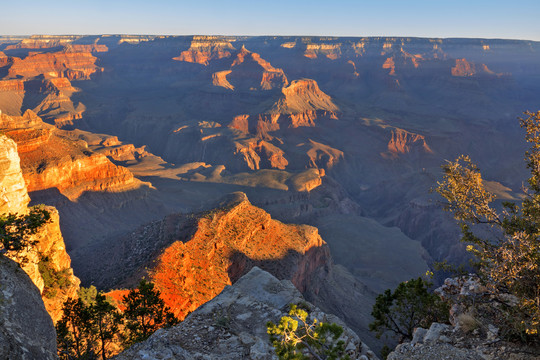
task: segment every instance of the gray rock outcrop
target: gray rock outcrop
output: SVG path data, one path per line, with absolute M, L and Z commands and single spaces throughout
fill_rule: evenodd
M 57 358 L 56 333 L 51 319 L 45 308 L 38 289 L 32 282 L 26 273 L 21 269 L 17 263 L 0 254 L 0 359 L 19 360 L 48 360 Z
M 450 317 L 450 324 L 432 323 L 429 329 L 417 328 L 414 333 L 412 341 L 398 345 L 394 351 L 387 356 L 387 360 L 413 360 L 436 359 L 463 360 L 497 360 L 501 359 L 518 360 L 529 360 L 540 359 L 540 350 L 538 346 L 509 342 L 499 335 L 500 330 L 491 322 L 495 320 L 493 314 L 497 312 L 494 307 L 497 302 L 489 301 L 492 296 L 482 284 L 477 276 L 471 275 L 462 277 L 446 279 L 443 285 L 434 291 L 451 304 Z
M 260 360 L 277 359 L 266 332 L 266 325 L 268 321 L 278 322 L 281 317 L 287 313 L 289 304 L 304 302 L 302 295 L 289 280 L 280 280 L 255 266 L 251 271 L 240 279 L 232 286 L 228 286 L 216 297 L 193 312 L 181 324 L 169 329 L 160 329 L 146 341 L 133 346 L 116 357 L 117 360 L 154 359 L 166 360 L 171 359 L 231 359 L 256 359 Z M 310 314 L 320 321 L 337 323 L 345 329 L 342 339 L 346 342 L 346 348 L 352 359 L 376 359 L 375 354 L 336 316 L 325 314 L 313 306 Z

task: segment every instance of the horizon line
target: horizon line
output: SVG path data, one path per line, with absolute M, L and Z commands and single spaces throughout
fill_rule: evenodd
M 206 34 L 202 33 L 182 34 L 169 34 L 157 33 L 155 34 L 147 33 L 85 33 L 87 34 L 80 33 L 35 33 L 31 34 L 0 34 L 0 38 L 5 37 L 13 37 L 56 36 L 141 36 L 172 37 L 210 36 L 221 37 L 296 37 L 349 38 L 397 38 L 401 39 L 405 38 L 426 39 L 448 40 L 453 39 L 482 40 L 498 40 L 523 41 L 540 42 L 540 39 L 538 40 L 519 38 L 485 37 L 473 37 L 451 36 L 447 37 L 431 36 L 383 35 L 305 35 L 307 34 L 300 35 L 296 34 L 286 35 L 280 35 L 266 34 L 262 35 L 232 34 Z

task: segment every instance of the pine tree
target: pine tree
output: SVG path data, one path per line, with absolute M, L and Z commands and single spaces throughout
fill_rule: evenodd
M 89 307 L 85 305 L 81 299 L 75 299 L 69 298 L 64 302 L 63 309 L 63 314 L 61 319 L 56 325 L 58 344 L 58 350 L 60 359 L 95 359 L 94 347 L 95 339 L 95 331 L 92 320 L 92 314 Z
M 126 307 L 124 314 L 127 322 L 126 326 L 129 331 L 127 342 L 130 344 L 144 340 L 159 328 L 176 324 L 178 320 L 166 306 L 160 296 L 160 292 L 154 288 L 154 284 L 142 279 L 137 288 L 130 291 L 127 295 L 123 297 L 123 301 Z
M 102 293 L 98 293 L 95 298 L 95 302 L 89 307 L 92 323 L 93 321 L 96 334 L 99 341 L 99 351 L 103 360 L 106 360 L 109 353 L 107 349 L 109 344 L 113 342 L 114 338 L 118 336 L 119 326 L 122 322 L 122 315 L 117 310 L 115 306 L 110 303 Z

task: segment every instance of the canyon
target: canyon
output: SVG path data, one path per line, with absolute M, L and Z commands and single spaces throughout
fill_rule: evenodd
M 382 345 L 365 330 L 375 294 L 425 272 L 434 261 L 466 262 L 467 256 L 457 228 L 429 191 L 441 177 L 440 165 L 462 153 L 469 153 L 501 200 L 518 198 L 526 170 L 514 159 L 521 159 L 526 146 L 517 119 L 525 110 L 537 110 L 540 84 L 540 43 L 531 41 L 476 39 L 196 36 L 151 36 L 106 35 L 100 36 L 64 36 L 0 37 L 0 131 L 11 139 L 1 137 L 2 198 L 2 211 L 24 212 L 29 201 L 57 208 L 49 225 L 54 244 L 43 244 L 43 253 L 64 246 L 66 255 L 50 255 L 59 272 L 71 267 L 84 286 L 95 285 L 106 291 L 134 286 L 143 275 L 153 279 L 179 317 L 184 317 L 257 265 L 279 279 L 290 279 L 306 299 L 323 310 L 338 315 L 375 350 Z M 237 199 L 225 207 L 221 199 L 229 194 Z

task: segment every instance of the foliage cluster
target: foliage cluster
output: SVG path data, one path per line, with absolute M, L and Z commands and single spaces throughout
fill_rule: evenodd
M 324 359 L 333 360 L 350 358 L 345 351 L 345 342 L 339 339 L 343 332 L 343 328 L 334 323 L 327 323 L 319 322 L 316 318 L 311 321 L 308 318 L 308 312 L 297 305 L 292 304 L 288 316 L 283 316 L 277 325 L 271 322 L 267 322 L 267 331 L 277 354 L 280 359 L 302 360 L 307 359 L 316 359 L 320 360 Z
M 521 203 L 507 202 L 502 203 L 502 211 L 497 211 L 492 202 L 496 197 L 485 189 L 480 171 L 468 156 L 461 156 L 453 162 L 449 162 L 443 166 L 444 172 L 443 181 L 438 184 L 437 192 L 447 200 L 446 209 L 451 212 L 462 228 L 463 240 L 468 243 L 467 250 L 474 254 L 479 262 L 479 271 L 485 283 L 494 294 L 508 293 L 517 298 L 518 306 L 501 306 L 501 318 L 514 319 L 505 324 L 514 334 L 524 338 L 528 336 L 537 336 L 540 329 L 540 111 L 536 112 L 525 112 L 526 118 L 520 119 L 522 128 L 526 131 L 525 139 L 531 146 L 525 158 L 530 174 L 527 185 L 523 189 L 525 195 Z
M 57 294 L 57 290 L 63 290 L 67 288 L 71 285 L 70 276 L 70 269 L 68 268 L 58 271 L 53 267 L 51 263 L 49 258 L 45 256 L 46 257 L 41 258 L 38 264 L 38 269 L 43 279 L 44 283 L 44 289 L 43 294 L 48 298 L 54 298 Z
M 45 208 L 38 206 L 30 207 L 28 214 L 14 214 L 12 213 L 0 215 L 0 254 L 14 255 L 19 258 L 20 262 L 25 260 L 24 256 L 19 255 L 24 251 L 35 245 L 36 240 L 32 239 L 32 235 L 36 234 L 39 229 L 46 223 L 50 221 L 50 214 Z
M 76 359 L 93 360 L 99 357 L 104 360 L 120 350 L 124 345 L 128 346 L 136 342 L 144 340 L 159 328 L 176 324 L 178 321 L 166 306 L 152 283 L 142 280 L 136 289 L 132 289 L 123 299 L 124 311 L 120 311 L 103 293 L 98 293 L 95 287 L 83 288 L 78 299 L 68 299 L 63 305 L 63 318 L 56 324 L 59 358 L 67 360 Z
M 448 305 L 441 300 L 439 296 L 429 291 L 431 284 L 426 279 L 419 278 L 400 283 L 394 291 L 388 290 L 378 296 L 372 310 L 372 315 L 375 320 L 369 324 L 369 330 L 376 332 L 376 337 L 380 338 L 384 332 L 389 331 L 400 338 L 400 342 L 412 339 L 414 329 L 418 327 L 428 328 L 434 322 L 447 322 L 449 315 Z

